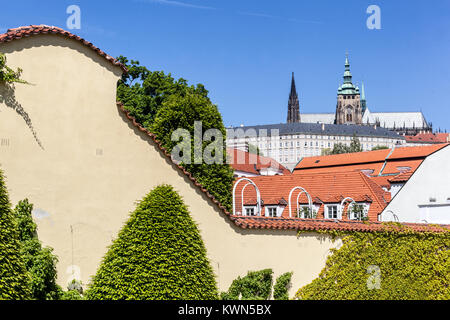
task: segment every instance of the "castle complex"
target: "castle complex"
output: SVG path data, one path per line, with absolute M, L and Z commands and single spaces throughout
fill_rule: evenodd
M 336 113 L 304 114 L 300 114 L 300 111 L 297 93 L 295 89 L 295 81 L 292 77 L 291 91 L 288 106 L 288 114 L 287 123 L 299 122 L 308 123 L 339 124 L 347 124 L 379 126 L 398 133 L 402 135 L 415 135 L 419 133 L 430 133 L 433 131 L 432 124 L 427 122 L 422 112 L 372 112 L 368 109 L 363 83 L 361 93 L 359 88 L 352 83 L 352 75 L 350 71 L 350 64 L 347 54 L 345 62 L 344 83 L 338 88 L 337 95 Z

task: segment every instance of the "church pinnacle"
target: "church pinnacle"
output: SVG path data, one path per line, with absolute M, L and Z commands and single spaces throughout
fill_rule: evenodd
M 295 123 L 300 122 L 300 118 L 299 103 L 298 95 L 296 89 L 294 76 L 294 72 L 292 72 L 291 90 L 290 93 L 289 97 L 288 108 L 287 123 Z

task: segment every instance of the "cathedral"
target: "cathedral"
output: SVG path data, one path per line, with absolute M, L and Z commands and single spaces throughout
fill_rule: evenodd
M 361 90 L 352 83 L 352 75 L 350 71 L 350 64 L 347 54 L 345 62 L 344 83 L 338 88 L 337 95 L 337 100 L 335 113 L 326 113 L 300 114 L 299 100 L 295 85 L 294 73 L 292 75 L 291 90 L 289 98 L 288 107 L 287 123 L 294 123 L 298 122 L 307 123 L 340 124 L 366 125 L 382 127 L 398 133 L 402 135 L 415 135 L 422 132 L 433 132 L 432 124 L 427 122 L 422 112 L 372 112 L 368 109 L 363 83 Z

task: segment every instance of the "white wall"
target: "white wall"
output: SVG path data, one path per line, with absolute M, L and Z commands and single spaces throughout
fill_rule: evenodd
M 413 175 L 385 209 L 382 214 L 382 221 L 394 221 L 393 213 L 395 214 L 400 222 L 423 223 L 450 224 L 450 146 L 447 146 L 426 158 Z

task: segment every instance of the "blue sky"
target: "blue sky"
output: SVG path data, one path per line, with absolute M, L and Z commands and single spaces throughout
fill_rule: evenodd
M 4 32 L 7 28 L 33 24 L 55 25 L 66 29 L 66 8 L 73 3 L 81 7 L 81 30 L 71 30 L 90 41 L 112 56 L 123 55 L 137 60 L 152 70 L 161 70 L 186 79 L 192 84 L 201 83 L 206 86 L 214 103 L 218 105 L 226 125 L 249 125 L 286 122 L 286 118 L 291 72 L 295 72 L 301 112 L 335 112 L 336 92 L 344 70 L 345 51 L 349 52 L 354 83 L 360 84 L 364 80 L 369 108 L 373 111 L 422 111 L 435 128 L 450 129 L 450 0 L 418 1 L 398 0 L 380 1 L 348 0 L 344 1 L 322 0 L 239 0 L 172 0 L 72 1 L 54 0 L 30 1 L 3 1 L 0 16 L 0 31 Z M 367 7 L 373 3 L 381 8 L 381 30 L 370 30 L 366 27 Z

